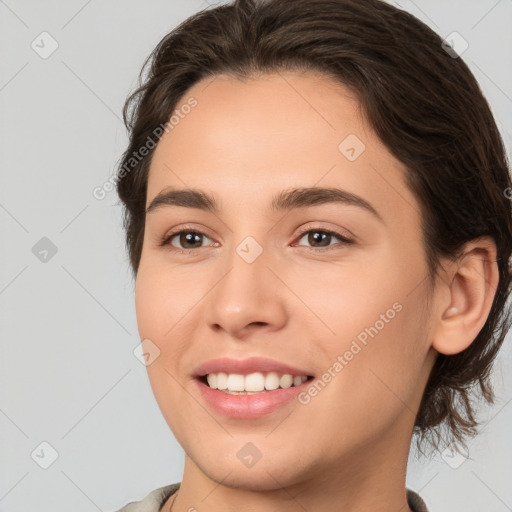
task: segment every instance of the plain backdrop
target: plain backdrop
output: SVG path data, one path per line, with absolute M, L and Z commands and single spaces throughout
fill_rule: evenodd
M 123 102 L 133 87 L 144 59 L 165 34 L 190 15 L 209 6 L 205 0 L 88 0 L 56 1 L 0 0 L 0 214 L 1 236 L 0 269 L 0 511 L 114 511 L 129 501 L 143 498 L 151 489 L 181 480 L 184 455 L 160 413 L 149 386 L 145 367 L 133 354 L 139 342 L 135 318 L 133 284 L 124 247 L 120 208 L 114 190 L 98 201 L 91 192 L 110 178 L 128 139 L 120 118 Z M 407 485 L 421 493 L 433 512 L 504 512 L 512 509 L 512 443 L 511 439 L 512 397 L 511 341 L 509 336 L 495 368 L 496 405 L 480 412 L 484 424 L 480 436 L 470 443 L 468 457 L 462 459 L 438 452 L 431 460 L 411 458 Z M 418 17 L 445 38 L 455 30 L 470 44 L 462 56 L 474 73 L 490 103 L 508 149 L 512 146 L 512 0 L 406 0 L 394 3 Z

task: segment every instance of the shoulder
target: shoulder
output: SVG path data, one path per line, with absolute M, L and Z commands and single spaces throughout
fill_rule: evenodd
M 415 492 L 407 488 L 407 499 L 409 507 L 415 512 L 429 512 L 427 507 L 425 503 L 421 497 Z
M 148 494 L 140 501 L 131 502 L 116 512 L 159 512 L 160 508 L 170 496 L 178 490 L 180 483 L 176 483 L 158 488 L 152 491 Z

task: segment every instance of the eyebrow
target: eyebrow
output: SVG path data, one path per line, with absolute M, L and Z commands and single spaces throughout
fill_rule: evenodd
M 380 214 L 369 202 L 357 195 L 341 189 L 335 188 L 307 187 L 309 188 L 295 188 L 282 191 L 272 198 L 270 205 L 272 210 L 276 212 L 308 207 L 331 203 L 340 203 L 359 207 L 371 213 L 381 221 L 383 220 Z M 192 208 L 218 213 L 220 209 L 215 197 L 201 190 L 195 189 L 178 189 L 170 187 L 162 191 L 153 198 L 146 210 L 146 215 L 166 206 L 174 206 Z

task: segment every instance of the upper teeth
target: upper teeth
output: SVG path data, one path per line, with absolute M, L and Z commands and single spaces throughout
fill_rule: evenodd
M 284 374 L 280 375 L 275 372 L 270 372 L 265 374 L 257 372 L 245 375 L 239 374 L 229 374 L 221 372 L 219 373 L 211 373 L 207 375 L 207 382 L 212 389 L 232 391 L 239 391 L 256 392 L 266 390 L 274 390 L 280 387 L 287 388 L 299 385 L 307 380 L 307 376 L 293 376 L 290 374 Z

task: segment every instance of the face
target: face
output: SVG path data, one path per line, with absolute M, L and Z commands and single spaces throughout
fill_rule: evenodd
M 136 284 L 136 309 L 140 337 L 161 352 L 147 367 L 151 385 L 165 419 L 187 454 L 187 464 L 214 481 L 249 489 L 269 489 L 310 480 L 368 464 L 408 447 L 416 411 L 432 364 L 429 336 L 431 328 L 424 306 L 428 291 L 418 203 L 403 181 L 406 172 L 362 119 L 357 100 L 346 88 L 318 75 L 286 72 L 243 81 L 221 75 L 198 83 L 186 93 L 177 108 L 182 114 L 160 141 L 153 154 L 148 181 L 144 242 Z M 192 190 L 208 196 L 205 204 Z M 253 394 L 236 394 L 242 389 L 253 389 Z M 183 108 L 193 97 L 195 107 Z

